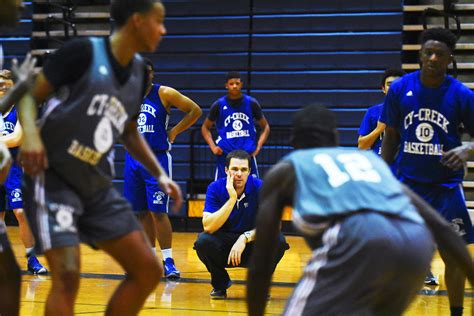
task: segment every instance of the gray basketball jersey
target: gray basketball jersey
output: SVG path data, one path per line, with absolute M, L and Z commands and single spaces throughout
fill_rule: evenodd
M 122 134 L 127 123 L 139 112 L 142 98 L 144 71 L 144 63 L 139 55 L 135 55 L 129 79 L 124 84 L 120 84 L 115 76 L 106 51 L 105 39 L 99 38 L 91 38 L 93 58 L 89 68 L 79 80 L 72 84 L 65 87 L 60 87 L 64 94 L 60 102 L 50 102 L 43 111 L 40 121 L 41 133 L 47 152 L 50 166 L 56 173 L 82 196 L 87 197 L 111 185 L 111 180 L 114 175 L 112 148 L 116 141 Z
M 363 151 L 346 148 L 330 148 L 308 149 L 295 151 L 285 158 L 291 162 L 294 167 L 296 175 L 296 186 L 294 200 L 294 209 L 299 217 L 313 216 L 323 221 L 331 218 L 348 215 L 361 210 L 369 210 L 403 218 L 423 224 L 423 221 L 408 198 L 403 192 L 401 185 L 393 175 L 384 161 L 371 151 Z

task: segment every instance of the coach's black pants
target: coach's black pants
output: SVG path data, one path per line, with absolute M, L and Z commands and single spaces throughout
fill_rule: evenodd
M 227 289 L 230 279 L 225 267 L 232 267 L 227 264 L 229 254 L 231 249 L 241 234 L 242 233 L 220 232 L 216 232 L 212 234 L 206 233 L 200 233 L 195 243 L 194 247 L 200 260 L 204 263 L 207 269 L 211 274 L 211 283 L 214 289 L 221 290 Z M 273 271 L 283 256 L 284 253 L 289 247 L 283 235 L 280 233 L 278 248 L 278 254 L 274 260 Z M 241 256 L 241 262 L 239 267 L 247 267 L 250 259 L 253 248 L 253 241 L 247 244 Z

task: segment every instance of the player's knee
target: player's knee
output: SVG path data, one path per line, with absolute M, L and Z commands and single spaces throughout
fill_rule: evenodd
M 154 257 L 145 259 L 140 266 L 140 269 L 136 269 L 136 271 L 132 271 L 127 275 L 132 279 L 141 284 L 139 285 L 145 290 L 151 290 L 156 287 L 160 280 L 163 274 L 163 268 L 160 262 Z
M 58 271 L 52 271 L 53 279 L 53 288 L 55 288 L 62 292 L 62 294 L 67 295 L 74 295 L 77 293 L 79 286 L 80 272 L 78 267 L 70 266 L 72 267 L 63 267 Z
M 212 235 L 207 233 L 200 233 L 198 237 L 194 244 L 194 249 L 199 253 L 204 253 L 215 248 L 214 246 L 213 248 L 214 243 L 214 239 Z

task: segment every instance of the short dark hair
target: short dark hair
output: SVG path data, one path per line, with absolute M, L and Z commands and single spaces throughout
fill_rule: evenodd
M 250 154 L 243 150 L 232 150 L 226 157 L 226 161 L 225 166 L 228 168 L 230 164 L 231 159 L 234 158 L 248 161 L 249 169 L 250 171 L 251 165 L 251 158 Z
M 241 79 L 241 74 L 237 71 L 231 71 L 226 74 L 226 82 L 231 79 Z
M 335 114 L 324 106 L 318 105 L 311 105 L 303 108 L 296 113 L 293 118 L 293 127 L 291 143 L 296 148 L 330 147 L 337 145 L 338 141 L 337 136 L 337 123 Z
M 116 26 L 120 27 L 126 24 L 129 17 L 135 13 L 142 13 L 146 12 L 152 8 L 155 3 L 161 3 L 161 0 L 112 0 L 110 10 L 111 17 L 114 21 Z
M 144 61 L 146 66 L 151 68 L 152 71 L 154 71 L 154 65 L 152 61 L 148 58 L 144 57 L 142 57 Z
M 385 84 L 386 79 L 389 77 L 401 77 L 407 73 L 401 69 L 397 68 L 389 68 L 385 70 L 381 81 L 381 86 L 383 87 Z
M 443 43 L 446 44 L 449 49 L 453 52 L 455 48 L 457 40 L 456 36 L 449 30 L 444 28 L 432 28 L 423 31 L 420 36 L 420 41 L 421 45 L 424 45 L 427 41 L 432 40 L 438 41 Z

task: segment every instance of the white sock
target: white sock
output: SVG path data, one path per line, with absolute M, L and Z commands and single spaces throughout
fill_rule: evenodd
M 28 257 L 32 255 L 34 250 L 34 247 L 29 247 L 31 248 L 25 248 L 26 252 L 26 256 Z
M 168 258 L 172 258 L 172 248 L 167 248 L 169 249 L 163 249 L 161 250 L 163 258 L 163 260 L 166 260 Z

